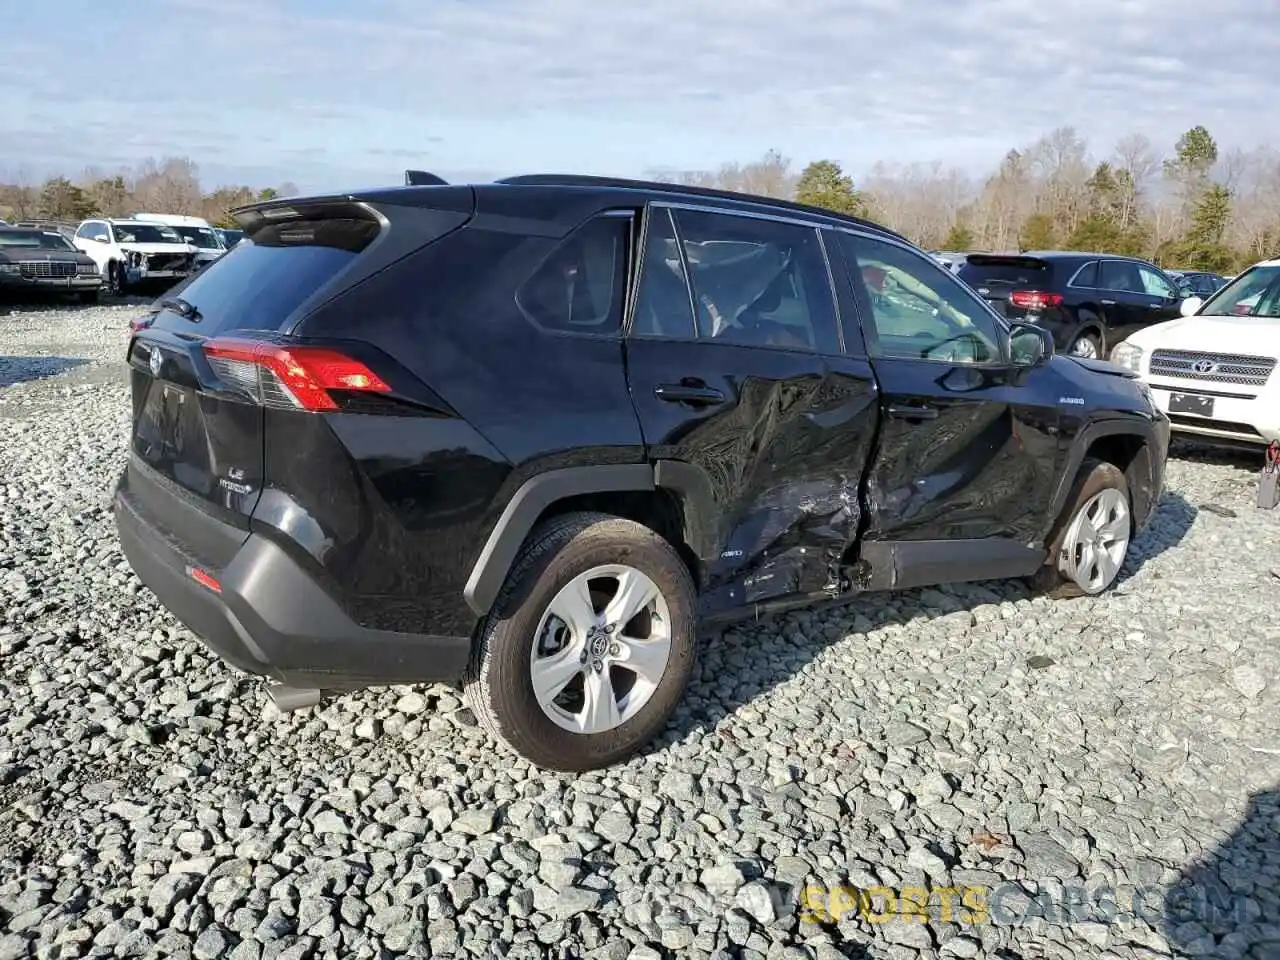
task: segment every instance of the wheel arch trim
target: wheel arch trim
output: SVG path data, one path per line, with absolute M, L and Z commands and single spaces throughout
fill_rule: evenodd
M 490 611 L 527 537 L 546 509 L 558 501 L 569 497 L 595 493 L 638 491 L 650 491 L 655 488 L 653 467 L 646 463 L 635 463 L 561 468 L 541 473 L 525 481 L 510 499 L 488 537 L 474 565 L 463 591 L 464 600 L 477 616 L 484 616 Z
M 1144 419 L 1134 418 L 1093 421 L 1082 426 L 1073 439 L 1069 448 L 1052 498 L 1046 537 L 1059 520 L 1080 469 L 1090 449 L 1096 441 L 1113 436 L 1131 436 L 1141 440 L 1149 456 L 1156 456 L 1160 448 L 1159 435 L 1155 424 Z M 1147 506 L 1144 512 L 1148 514 L 1154 509 L 1157 490 Z M 1135 517 L 1135 521 L 1146 519 Z

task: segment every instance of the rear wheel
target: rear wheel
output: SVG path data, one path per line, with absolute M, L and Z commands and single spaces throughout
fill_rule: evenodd
M 1090 359 L 1099 359 L 1101 355 L 1101 342 L 1097 335 L 1091 332 L 1085 332 L 1080 334 L 1070 346 L 1069 351 L 1072 355 Z
M 1048 565 L 1038 573 L 1033 583 L 1037 587 L 1059 597 L 1100 594 L 1113 585 L 1125 560 L 1133 529 L 1131 502 L 1126 480 L 1122 471 L 1112 464 L 1096 460 L 1086 460 L 1078 475 L 1073 493 L 1052 541 Z
M 577 513 L 554 519 L 534 531 L 484 626 L 465 683 L 466 699 L 482 726 L 511 749 L 539 766 L 568 772 L 604 767 L 629 756 L 661 732 L 684 693 L 696 659 L 695 590 L 687 568 L 673 547 L 657 533 L 635 522 L 602 514 Z

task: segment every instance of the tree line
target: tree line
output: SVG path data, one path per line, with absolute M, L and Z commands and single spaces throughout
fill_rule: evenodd
M 109 174 L 91 166 L 74 178 L 61 175 L 53 176 L 38 184 L 31 183 L 20 171 L 0 179 L 0 217 L 11 222 L 29 219 L 45 219 L 75 222 L 92 217 L 123 217 L 135 212 L 144 212 L 200 216 L 216 226 L 235 227 L 229 212 L 238 206 L 275 197 L 297 195 L 296 186 L 286 182 L 273 187 L 221 186 L 206 193 L 201 183 L 198 165 L 186 156 L 160 159 L 149 159 L 126 171 Z
M 1164 152 L 1141 134 L 1126 135 L 1106 155 L 1094 155 L 1074 127 L 1057 128 L 1025 146 L 1008 152 L 994 171 L 978 178 L 942 163 L 903 165 L 879 162 L 857 186 L 836 160 L 818 159 L 799 169 L 777 150 L 749 163 L 727 163 L 715 170 L 649 171 L 654 179 L 789 199 L 865 217 L 896 230 L 927 249 L 1004 251 L 1043 249 L 1073 249 L 1141 256 L 1170 268 L 1233 271 L 1269 256 L 1280 256 L 1280 152 L 1270 147 L 1222 152 L 1205 126 L 1194 126 Z M 272 187 L 222 186 L 204 193 L 197 164 L 186 156 L 146 161 L 132 170 L 109 175 L 89 167 L 76 179 L 58 175 L 36 185 L 19 175 L 0 179 L 0 216 L 10 220 L 37 217 L 75 221 L 91 216 L 122 216 L 138 210 L 198 215 L 218 225 L 232 226 L 228 211 L 245 203 L 298 192 L 289 182 Z
M 961 252 L 1066 249 L 1140 256 L 1165 267 L 1230 272 L 1280 253 L 1280 152 L 1269 147 L 1223 152 L 1205 126 L 1194 126 L 1164 153 L 1142 134 L 1126 135 L 1106 155 L 1096 156 L 1073 127 L 1058 128 L 1023 147 L 1009 151 L 994 172 L 976 178 L 941 163 L 904 165 L 877 163 L 857 187 L 836 160 L 816 160 L 797 172 L 788 158 L 773 150 L 754 163 L 727 163 L 717 170 L 651 171 L 650 176 L 666 181 L 774 196 L 861 216 L 897 231 L 927 249 Z

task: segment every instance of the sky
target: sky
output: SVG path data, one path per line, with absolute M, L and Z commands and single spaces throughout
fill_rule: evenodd
M 1010 147 L 1025 145 L 1056 126 L 1072 125 L 1102 154 L 1122 135 L 1140 131 L 1165 150 L 1191 125 L 1205 124 L 1223 147 L 1279 145 L 1280 19 L 1259 0 L 843 0 L 112 0 L 20 4 L 21 16 L 6 18 L 0 84 L 0 180 L 130 166 L 147 157 L 189 156 L 198 163 L 204 185 L 294 183 L 308 191 L 401 182 L 405 167 L 430 170 L 452 181 L 533 172 L 569 172 L 636 176 L 655 169 L 706 169 L 778 150 L 797 164 L 830 157 L 855 174 L 877 163 L 940 162 L 975 173 L 991 168 Z

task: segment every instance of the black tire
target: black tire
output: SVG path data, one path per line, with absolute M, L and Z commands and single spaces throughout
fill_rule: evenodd
M 120 296 L 123 292 L 124 284 L 123 269 L 117 261 L 109 261 L 103 274 L 103 283 L 99 293 L 113 297 Z
M 629 520 L 598 513 L 572 513 L 546 521 L 531 534 L 481 630 L 464 684 L 466 701 L 482 727 L 511 750 L 540 767 L 574 773 L 607 766 L 627 758 L 661 733 L 684 693 L 698 657 L 695 628 L 696 590 L 685 563 L 669 542 L 649 528 Z M 597 734 L 574 733 L 559 726 L 545 713 L 535 698 L 529 663 L 543 612 L 563 587 L 581 573 L 606 564 L 627 564 L 648 576 L 661 591 L 671 618 L 671 647 L 666 669 L 647 703 L 635 715 L 613 729 Z
M 1085 592 L 1079 585 L 1065 577 L 1059 570 L 1059 561 L 1065 538 L 1076 515 L 1091 498 L 1106 489 L 1115 489 L 1121 492 L 1130 511 L 1130 537 L 1132 537 L 1132 502 L 1124 473 L 1112 463 L 1090 458 L 1082 463 L 1064 511 L 1056 523 L 1048 541 L 1049 547 L 1046 563 L 1029 581 L 1033 589 L 1056 599 L 1063 599 L 1084 596 Z M 1114 579 L 1098 593 L 1111 589 L 1115 583 Z

